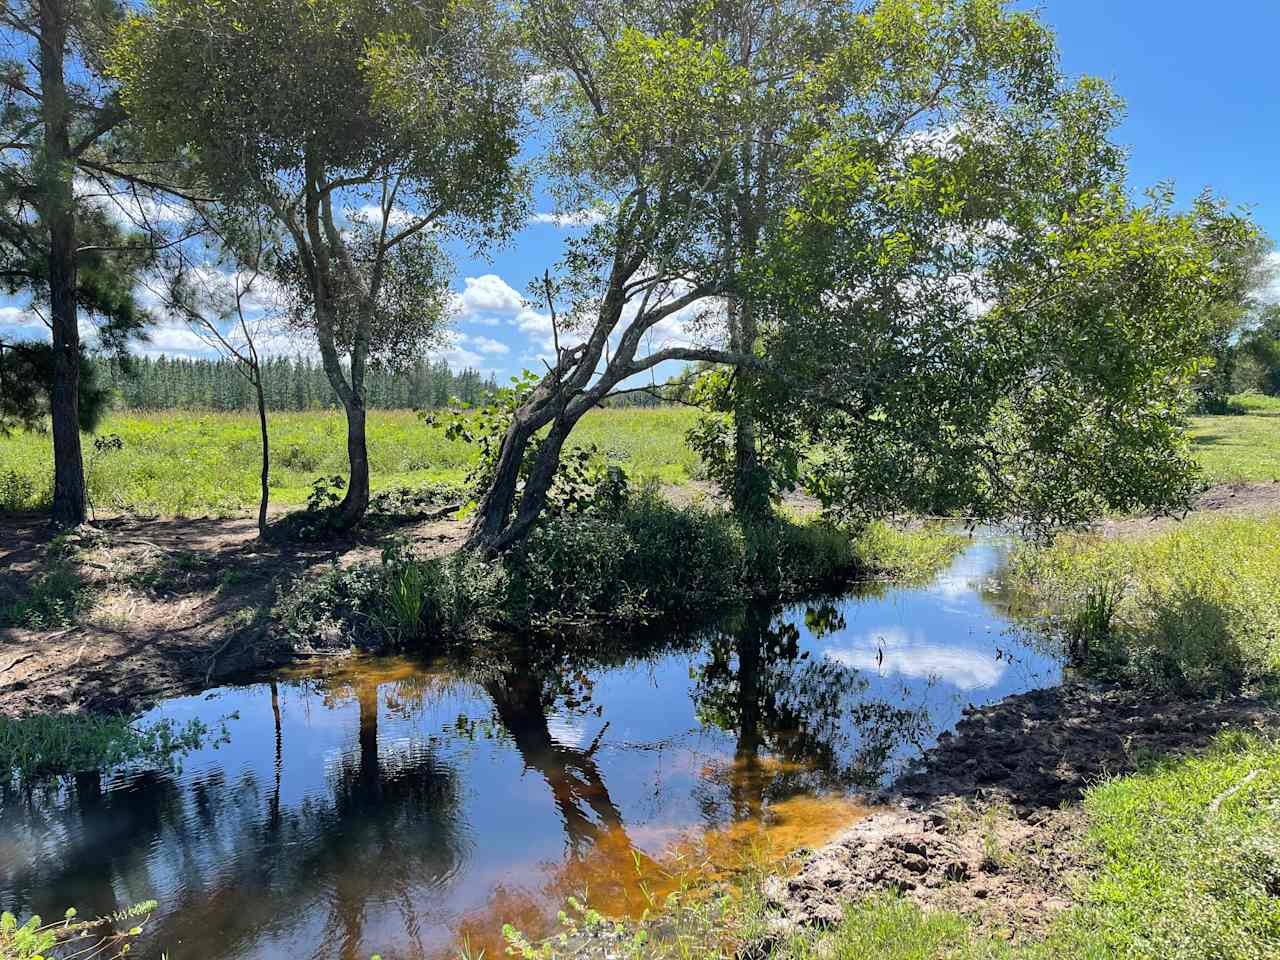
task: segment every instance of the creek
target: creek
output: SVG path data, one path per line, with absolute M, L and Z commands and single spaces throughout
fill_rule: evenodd
M 533 936 L 545 932 L 567 895 L 583 893 L 605 912 L 634 915 L 676 886 L 712 884 L 748 863 L 765 865 L 830 839 L 867 809 L 861 797 L 883 786 L 957 721 L 963 709 L 1059 682 L 1060 663 L 1014 627 L 991 583 L 1008 547 L 1000 537 L 979 535 L 948 569 L 926 586 L 863 584 L 843 597 L 786 606 L 744 608 L 697 632 L 604 638 L 590 645 L 545 641 L 471 664 L 362 658 L 166 701 L 141 719 L 201 720 L 229 735 L 184 757 L 180 770 L 101 770 L 0 794 L 0 909 L 53 918 L 74 904 L 82 916 L 109 913 L 148 898 L 160 902 L 133 956 L 219 960 L 269 958 L 417 958 L 455 955 L 460 945 L 501 957 L 500 928 L 507 921 Z

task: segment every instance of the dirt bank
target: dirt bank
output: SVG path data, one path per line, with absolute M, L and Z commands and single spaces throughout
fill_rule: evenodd
M 135 712 L 165 695 L 198 691 L 232 676 L 277 667 L 313 652 L 282 643 L 270 631 L 270 612 L 280 586 L 302 572 L 336 562 L 344 565 L 377 557 L 383 543 L 393 535 L 410 537 L 427 556 L 456 548 L 462 525 L 448 522 L 411 522 L 321 544 L 261 542 L 253 519 L 106 519 L 75 534 L 62 553 L 50 549 L 50 533 L 43 517 L 0 517 L 0 609 L 27 598 L 50 573 L 62 579 L 59 592 L 86 598 L 71 627 L 0 628 L 0 716 L 78 711 Z
M 1273 516 L 1280 513 L 1280 482 L 1222 483 L 1211 487 L 1193 499 L 1191 515 L 1250 517 Z M 1181 517 L 1134 517 L 1101 521 L 1093 528 L 1103 535 L 1109 537 L 1141 537 L 1161 532 L 1181 523 Z
M 1080 842 L 1081 813 L 1076 805 L 1086 787 L 1101 778 L 1133 771 L 1144 757 L 1187 753 L 1203 749 L 1221 729 L 1280 726 L 1274 704 L 1249 697 L 1214 703 L 1161 699 L 1126 690 L 1071 683 L 1056 689 L 1029 692 L 970 713 L 883 797 L 886 808 L 859 822 L 833 843 L 802 858 L 794 874 L 769 880 L 765 890 L 787 924 L 824 924 L 840 919 L 844 903 L 893 887 L 925 906 L 958 911 L 974 917 L 982 928 L 1013 939 L 1035 936 L 1057 912 L 1071 905 L 1071 874 L 1087 866 L 1087 854 Z

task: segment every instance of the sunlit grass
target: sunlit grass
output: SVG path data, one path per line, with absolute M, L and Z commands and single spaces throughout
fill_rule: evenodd
M 119 451 L 97 451 L 90 436 L 83 438 L 90 497 L 96 509 L 165 515 L 236 514 L 257 503 L 260 465 L 257 419 L 247 414 L 167 412 L 152 414 L 117 414 L 106 418 L 98 435 L 118 434 L 124 445 Z M 575 430 L 575 442 L 583 446 L 595 444 L 610 461 L 621 464 L 637 479 L 649 477 L 678 484 L 697 474 L 699 459 L 683 442 L 694 415 L 689 409 L 676 408 L 659 410 L 627 409 L 593 411 Z M 374 489 L 434 482 L 461 482 L 477 454 L 464 442 L 446 440 L 442 430 L 428 426 L 412 411 L 370 411 L 368 423 L 368 447 Z M 271 418 L 271 500 L 284 507 L 304 504 L 314 478 L 347 473 L 345 420 L 339 411 L 273 414 Z M 19 433 L 0 440 L 0 476 L 10 471 L 29 480 L 30 497 L 9 507 L 35 507 L 49 501 L 51 481 L 51 449 L 48 435 Z
M 1090 536 L 1063 538 L 1050 548 L 1023 547 L 1014 557 L 1008 574 L 1010 583 L 1031 615 L 1048 617 L 1063 633 L 1087 644 L 1087 669 L 1105 675 L 1118 674 L 1132 681 L 1185 693 L 1210 694 L 1253 686 L 1274 686 L 1280 670 L 1280 518 L 1197 517 L 1153 537 L 1110 540 Z
M 1257 395 L 1243 395 L 1234 399 L 1246 412 L 1238 415 L 1195 417 L 1192 423 L 1192 434 L 1196 454 L 1210 482 L 1263 482 L 1280 480 L 1280 398 Z

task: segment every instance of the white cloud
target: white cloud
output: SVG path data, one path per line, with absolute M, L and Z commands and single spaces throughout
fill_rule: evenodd
M 414 222 L 417 217 L 413 212 L 401 207 L 393 207 L 388 219 L 391 227 L 396 228 L 403 228 Z M 360 207 L 355 213 L 358 217 L 376 226 L 381 226 L 383 215 L 382 208 L 374 204 L 367 204 Z
M 29 310 L 15 306 L 2 306 L 0 310 L 0 325 L 15 327 L 37 327 L 43 330 L 47 329 L 45 325 L 35 313 Z
M 150 356 L 182 354 L 192 354 L 213 355 L 214 353 L 209 344 L 190 329 L 176 326 L 163 326 L 150 329 L 146 341 L 137 345 L 138 352 Z
M 897 625 L 854 636 L 837 646 L 830 647 L 823 652 L 826 658 L 849 668 L 894 674 L 921 679 L 936 677 L 962 690 L 989 688 L 999 681 L 1007 667 L 1006 663 L 975 649 L 929 642 L 921 632 L 911 635 Z
M 477 351 L 486 354 L 507 354 L 511 351 L 508 345 L 494 339 L 477 335 L 460 337 L 461 341 L 467 343 Z
M 503 317 L 511 317 L 520 313 L 525 307 L 524 298 L 497 274 L 486 274 L 481 276 L 464 278 L 464 291 L 454 295 L 451 306 L 456 318 L 462 322 L 490 325 L 498 325 Z
M 175 201 L 158 201 L 144 194 L 136 195 L 129 191 L 109 189 L 99 182 L 86 177 L 77 177 L 72 185 L 76 195 L 103 212 L 111 221 L 123 228 L 166 227 L 184 222 L 190 217 L 191 211 L 185 204 Z
M 536 223 L 553 225 L 560 228 L 568 228 L 592 226 L 604 222 L 606 218 L 606 213 L 603 209 L 594 208 L 565 212 L 535 212 L 531 219 Z

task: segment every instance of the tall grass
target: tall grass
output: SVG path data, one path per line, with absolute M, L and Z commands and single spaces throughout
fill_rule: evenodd
M 1086 669 L 1181 693 L 1216 694 L 1275 683 L 1280 669 L 1280 519 L 1202 518 L 1194 518 L 1165 533 L 1149 538 L 1107 541 L 1094 537 L 1067 538 L 1048 548 L 1022 547 L 1010 566 L 1011 585 L 1029 605 L 1030 614 L 1042 617 L 1067 636 L 1083 642 Z
M 259 476 L 259 440 L 256 419 L 246 414 L 177 412 L 109 415 L 100 428 L 100 435 L 118 434 L 124 445 L 119 451 L 96 451 L 89 437 L 85 439 L 87 484 L 96 509 L 159 515 L 235 514 L 257 504 Z M 629 409 L 593 410 L 575 430 L 574 443 L 599 447 L 602 459 L 622 464 L 633 477 L 679 482 L 699 474 L 699 459 L 683 442 L 694 415 L 688 409 Z M 368 417 L 369 456 L 375 489 L 431 482 L 460 482 L 475 458 L 475 450 L 464 442 L 447 440 L 441 429 L 428 426 L 412 411 L 370 411 Z M 346 473 L 345 421 L 340 411 L 272 414 L 270 422 L 272 455 L 271 493 L 274 503 L 291 506 L 304 504 L 316 476 Z M 46 435 L 17 433 L 0 441 L 0 509 L 36 508 L 49 501 L 52 475 L 50 438 Z

